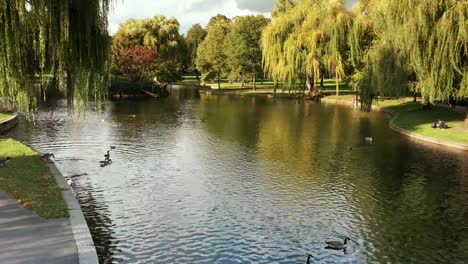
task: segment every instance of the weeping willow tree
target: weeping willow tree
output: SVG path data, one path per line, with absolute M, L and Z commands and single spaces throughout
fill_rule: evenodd
M 468 2 L 456 0 L 404 0 L 398 1 L 368 0 L 361 2 L 357 10 L 359 17 L 356 21 L 350 43 L 352 47 L 354 61 L 362 60 L 363 66 L 357 79 L 358 86 L 365 104 L 365 108 L 369 109 L 373 97 L 377 95 L 403 95 L 409 90 L 421 93 L 424 104 L 436 101 L 447 101 L 451 99 L 462 99 L 468 97 Z M 375 34 L 372 43 L 363 43 L 359 40 L 370 26 Z M 359 53 L 366 49 L 366 54 Z
M 86 107 L 90 99 L 97 101 L 102 100 L 108 87 L 109 78 L 110 40 L 107 30 L 107 16 L 112 0 L 1 0 L 0 5 L 0 96 L 12 99 L 16 104 L 19 111 L 28 112 L 34 107 L 33 86 L 33 80 L 36 75 L 50 74 L 57 80 L 58 86 L 67 96 L 70 104 L 74 105 L 76 109 Z
M 316 82 L 324 72 L 332 73 L 336 77 L 337 91 L 339 81 L 346 76 L 349 50 L 348 36 L 353 26 L 354 15 L 344 7 L 344 1 L 330 0 L 301 0 L 297 1 L 278 1 L 274 10 L 272 23 L 264 30 L 262 38 L 262 46 L 264 70 L 273 79 L 287 84 L 289 88 L 299 88 L 296 83 L 304 81 L 310 93 L 317 93 Z

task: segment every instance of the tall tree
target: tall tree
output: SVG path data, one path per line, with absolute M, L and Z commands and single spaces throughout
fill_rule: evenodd
M 468 98 L 468 1 L 448 0 L 433 1 L 425 0 L 404 0 L 400 1 L 368 0 L 361 3 L 357 13 L 364 18 L 356 20 L 365 24 L 359 28 L 367 28 L 366 20 L 372 21 L 372 26 L 375 36 L 364 59 L 365 66 L 359 79 L 359 87 L 368 107 L 372 102 L 373 95 L 402 95 L 410 88 L 421 93 L 424 103 L 431 103 L 437 100 L 447 101 L 451 98 Z
M 163 16 L 156 16 L 150 19 L 128 19 L 125 23 L 121 24 L 113 39 L 112 50 L 112 55 L 113 63 L 117 69 L 120 64 L 120 59 L 125 52 L 131 47 L 138 46 L 147 46 L 153 48 L 158 55 L 159 60 L 175 60 L 180 63 L 184 58 L 181 55 L 180 49 L 183 49 L 183 39 L 179 33 L 179 22 L 174 18 L 167 18 Z
M 36 74 L 51 73 L 58 81 L 60 89 L 66 93 L 70 103 L 74 103 L 77 108 L 88 104 L 88 99 L 102 100 L 108 87 L 109 73 L 109 38 L 107 30 L 107 16 L 111 0 L 36 0 L 32 1 L 22 0 L 1 0 L 0 5 L 0 96 L 10 97 L 16 102 L 19 111 L 26 112 L 30 110 L 33 94 L 33 79 Z
M 349 54 L 348 36 L 353 24 L 353 15 L 344 6 L 343 1 L 325 0 L 301 0 L 292 2 L 279 0 L 276 5 L 273 21 L 263 32 L 262 42 L 263 60 L 266 73 L 275 80 L 283 81 L 291 88 L 297 88 L 298 81 L 304 81 L 310 93 L 316 93 L 316 81 L 326 71 L 334 74 L 336 78 L 337 90 L 339 81 L 350 73 L 348 58 Z
M 188 64 L 189 52 L 185 38 L 179 34 L 179 22 L 174 18 L 167 18 L 163 16 L 156 16 L 150 19 L 130 19 L 121 25 L 118 30 L 113 39 L 112 52 L 113 72 L 116 76 L 122 74 L 121 70 L 122 61 L 129 50 L 133 50 L 134 48 L 143 46 L 152 50 L 157 54 L 157 58 L 152 66 L 152 70 L 150 72 L 154 75 L 149 79 L 157 78 L 158 82 L 166 84 L 180 80 L 184 65 Z
M 231 76 L 240 77 L 243 86 L 244 78 L 253 78 L 253 88 L 255 91 L 256 85 L 256 77 L 262 73 L 262 62 L 261 39 L 262 31 L 268 24 L 270 20 L 261 15 L 255 16 L 242 16 L 234 18 L 225 42 L 226 45 L 227 61 L 228 66 L 231 72 Z
M 188 31 L 186 35 L 185 39 L 188 49 L 190 57 L 189 60 L 189 69 L 190 71 L 195 73 L 198 80 L 199 78 L 199 72 L 196 68 L 197 50 L 199 46 L 205 38 L 207 33 L 201 26 L 200 24 L 194 24 Z
M 208 32 L 206 37 L 197 50 L 197 57 L 196 62 L 197 68 L 202 74 L 202 81 L 216 79 L 218 84 L 218 88 L 220 88 L 220 79 L 225 76 L 228 70 L 227 67 L 227 57 L 225 51 L 225 39 L 228 33 L 230 20 L 221 19 L 217 20 L 212 18 L 213 22 L 208 28 Z

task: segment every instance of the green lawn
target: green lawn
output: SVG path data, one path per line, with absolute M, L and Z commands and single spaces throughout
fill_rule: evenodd
M 464 119 L 467 114 L 460 113 L 444 107 L 436 106 L 432 106 L 430 110 L 423 110 L 421 103 L 408 102 L 404 102 L 394 105 L 388 105 L 386 107 L 399 113 L 399 117 L 394 122 L 395 125 L 404 129 L 424 135 L 436 138 L 441 139 L 464 143 L 468 144 L 468 131 L 464 129 Z M 449 129 L 435 129 L 431 127 L 431 123 L 439 121 L 439 119 L 447 122 Z
M 468 131 L 464 127 L 464 121 L 466 114 L 454 111 L 448 108 L 439 106 L 432 106 L 430 110 L 422 110 L 422 104 L 418 102 L 412 102 L 412 98 L 402 98 L 400 99 L 391 99 L 374 101 L 374 105 L 381 107 L 387 108 L 399 113 L 399 117 L 394 122 L 395 125 L 404 129 L 424 135 L 440 139 L 468 144 Z M 431 127 L 431 123 L 439 121 L 439 119 L 447 122 L 449 129 L 435 129 Z M 354 96 L 332 96 L 326 97 L 331 99 L 344 100 L 351 102 Z
M 194 75 L 185 75 L 181 77 L 183 78 L 181 79 L 186 80 L 197 80 L 196 76 Z
M 252 90 L 253 82 L 247 82 L 244 84 L 248 87 L 242 89 L 240 83 L 235 83 L 221 82 L 220 87 L 221 85 L 221 90 L 226 90 L 231 89 L 236 90 L 236 92 L 248 93 L 252 93 L 247 90 Z M 336 93 L 336 84 L 334 79 L 324 79 L 324 88 L 322 91 L 320 88 L 320 82 L 316 83 L 318 90 L 325 93 Z M 270 89 L 272 90 L 267 92 L 273 92 L 274 87 L 275 83 L 270 80 L 266 80 L 262 81 L 256 81 L 256 85 L 258 89 Z M 338 85 L 340 94 L 351 94 L 356 93 L 349 85 L 342 83 Z M 214 89 L 218 89 L 218 83 L 208 83 L 207 85 L 212 87 Z M 278 92 L 282 91 L 282 83 L 278 83 L 277 93 Z M 259 90 L 253 93 L 265 93 L 265 90 Z M 285 87 L 284 91 L 287 92 L 288 89 Z
M 2 113 L 0 113 L 0 122 L 4 121 L 5 120 L 6 120 L 12 116 L 13 115 Z
M 56 218 L 68 216 L 68 211 L 65 203 L 62 198 L 60 190 L 55 181 L 54 176 L 50 174 L 49 168 L 45 162 L 39 158 L 39 154 L 21 143 L 11 139 L 2 139 L 0 142 L 0 159 L 8 157 L 12 158 L 6 167 L 0 167 L 0 189 L 4 190 L 14 197 L 25 207 L 30 209 L 45 218 Z

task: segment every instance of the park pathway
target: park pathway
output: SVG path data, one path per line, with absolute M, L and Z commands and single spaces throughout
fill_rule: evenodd
M 46 220 L 40 217 L 36 214 L 22 207 L 4 191 L 0 190 L 0 263 L 5 264 L 41 264 L 45 263 L 52 264 L 73 264 L 79 262 L 77 251 L 70 221 L 68 218 Z

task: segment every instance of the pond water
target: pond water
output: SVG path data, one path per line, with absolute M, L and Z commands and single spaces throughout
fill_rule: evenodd
M 70 181 L 85 214 L 102 263 L 305 263 L 309 253 L 315 263 L 468 263 L 468 153 L 419 143 L 389 130 L 388 121 L 383 113 L 366 113 L 347 107 L 292 100 L 219 96 L 201 96 L 193 89 L 176 87 L 167 99 L 105 102 L 102 115 L 89 110 L 84 118 L 70 116 L 63 101 L 51 101 L 41 105 L 33 123 L 24 121 L 10 135 L 44 152 L 55 152 L 57 166 Z M 341 240 L 350 237 L 347 253 L 325 249 L 327 240 Z M 111 153 L 112 164 L 101 169 L 99 162 L 111 145 L 116 147 Z M 373 135 L 374 144 L 365 143 L 364 138 Z

